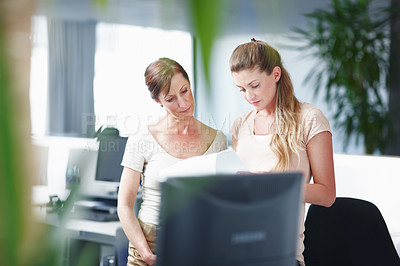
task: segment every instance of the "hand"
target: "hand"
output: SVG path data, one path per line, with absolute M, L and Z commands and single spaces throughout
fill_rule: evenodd
M 156 259 L 156 255 L 152 253 L 148 254 L 145 259 L 144 257 L 143 259 L 147 264 L 151 266 L 154 265 L 155 265 Z
M 241 175 L 248 175 L 253 174 L 249 171 L 237 171 L 236 174 Z
M 261 174 L 265 174 L 272 173 L 271 171 L 259 172 L 242 171 L 237 171 L 236 174 L 241 175 L 248 175 Z

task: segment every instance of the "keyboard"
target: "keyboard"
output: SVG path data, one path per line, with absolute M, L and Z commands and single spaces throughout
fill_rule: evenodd
M 119 221 L 119 218 L 117 212 L 112 212 L 96 210 L 84 210 L 86 211 L 81 210 L 81 211 L 71 213 L 71 218 L 84 219 L 88 220 L 104 222 L 111 221 Z
M 118 221 L 119 219 L 117 212 L 117 205 L 116 200 L 94 199 L 82 199 L 75 202 L 73 207 L 71 211 L 71 217 L 73 218 L 104 222 L 111 221 Z

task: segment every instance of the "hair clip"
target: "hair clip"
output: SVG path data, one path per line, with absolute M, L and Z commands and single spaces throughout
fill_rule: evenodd
M 251 42 L 256 42 L 256 40 L 257 39 L 253 38 L 252 37 Z

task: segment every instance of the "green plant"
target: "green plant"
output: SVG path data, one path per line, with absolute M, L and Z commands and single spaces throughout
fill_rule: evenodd
M 313 67 L 305 80 L 306 84 L 313 80 L 317 95 L 321 88 L 325 88 L 325 99 L 330 106 L 334 105 L 334 124 L 345 134 L 344 146 L 348 145 L 348 140 L 354 134 L 358 143 L 360 136 L 364 139 L 366 153 L 371 154 L 376 151 L 383 152 L 388 142 L 390 135 L 390 126 L 387 105 L 384 101 L 382 91 L 385 86 L 385 77 L 387 73 L 389 62 L 388 58 L 389 50 L 389 33 L 388 24 L 390 16 L 388 10 L 383 8 L 375 8 L 372 12 L 369 0 L 333 0 L 328 10 L 318 9 L 311 13 L 305 15 L 308 20 L 309 29 L 294 28 L 298 38 L 307 42 L 299 49 L 303 51 L 311 51 L 312 55 L 320 60 L 318 64 Z
M 20 10 L 8 2 L 2 2 L 0 10 L 0 127 L 0 242 L 0 263 L 3 265 L 20 265 L 24 258 L 24 248 L 31 234 L 29 229 L 33 227 L 29 223 L 30 214 L 29 207 L 30 192 L 28 188 L 29 180 L 27 182 L 26 178 L 30 164 L 26 162 L 25 151 L 29 149 L 27 146 L 28 134 L 22 131 L 23 125 L 27 120 L 21 119 L 24 115 L 26 110 L 24 107 L 28 98 L 20 97 L 20 94 L 24 94 L 24 89 L 14 76 L 13 70 L 22 66 L 23 56 L 17 60 L 10 55 L 10 38 L 12 30 L 16 31 L 25 29 L 25 25 L 26 20 L 22 18 L 18 22 L 10 17 L 17 15 L 20 16 L 22 12 L 12 13 Z M 21 69 L 21 76 L 28 73 Z M 29 47 L 22 44 L 19 48 Z M 26 7 L 29 9 L 30 3 Z
M 25 2 L 14 0 L 11 5 L 11 1 L 3 1 L 0 10 L 0 218 L 0 265 L 19 266 L 29 265 L 33 266 L 56 265 L 62 265 L 63 243 L 65 236 L 65 230 L 61 227 L 55 227 L 37 222 L 33 214 L 31 196 L 31 187 L 36 170 L 34 163 L 34 155 L 31 143 L 29 107 L 30 45 L 29 38 L 31 17 L 36 1 Z M 89 253 L 84 257 L 80 258 L 79 265 L 89 265 L 85 262 L 90 260 Z M 61 223 L 65 221 L 63 209 L 58 212 Z

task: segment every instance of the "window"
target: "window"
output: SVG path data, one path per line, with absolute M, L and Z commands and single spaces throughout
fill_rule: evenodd
M 165 110 L 152 100 L 145 84 L 144 73 L 147 66 L 152 62 L 162 57 L 168 57 L 175 60 L 183 66 L 187 72 L 191 81 L 193 81 L 192 37 L 189 33 L 178 31 L 169 31 L 153 28 L 125 25 L 98 23 L 97 28 L 97 43 L 95 61 L 94 95 L 96 120 L 96 129 L 103 125 L 117 127 L 122 134 L 136 133 L 140 123 L 146 123 L 152 119 L 157 119 Z
M 48 48 L 47 25 L 46 17 L 41 16 L 32 17 L 32 30 L 31 41 L 32 45 L 31 62 L 30 89 L 31 116 L 32 134 L 42 136 L 45 134 L 46 108 L 47 104 L 48 72 Z
M 168 57 L 177 61 L 185 68 L 191 81 L 193 82 L 193 48 L 191 35 L 187 32 L 175 31 L 170 31 L 153 28 L 118 24 L 98 23 L 96 29 L 96 42 L 94 88 L 94 106 L 96 119 L 95 124 L 97 130 L 100 126 L 112 126 L 118 128 L 122 134 L 135 133 L 140 123 L 146 123 L 151 119 L 156 118 L 165 111 L 151 99 L 144 81 L 144 72 L 148 64 L 161 57 Z M 48 38 L 46 17 L 41 16 L 35 16 L 32 22 L 31 86 L 30 91 L 32 130 L 32 135 L 41 136 L 45 135 L 47 111 L 48 73 Z

